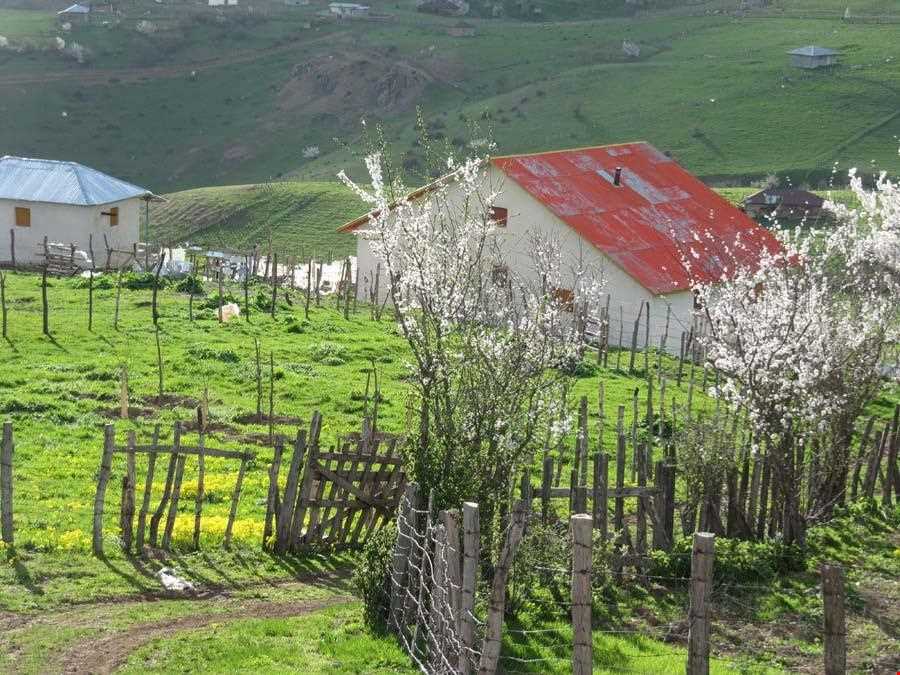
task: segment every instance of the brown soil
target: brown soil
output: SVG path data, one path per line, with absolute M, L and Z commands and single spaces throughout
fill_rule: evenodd
M 153 417 L 157 412 L 151 408 L 145 408 L 133 406 L 129 406 L 128 412 L 129 419 L 132 419 L 142 417 Z M 121 410 L 118 406 L 114 408 L 102 408 L 98 409 L 99 414 L 110 419 L 120 419 Z
M 328 607 L 348 602 L 351 598 L 343 596 L 332 598 L 291 602 L 249 601 L 231 612 L 198 616 L 188 616 L 137 625 L 111 635 L 83 641 L 66 651 L 50 669 L 54 672 L 104 674 L 113 672 L 125 663 L 132 652 L 156 638 L 169 637 L 175 632 L 199 629 L 211 624 L 251 618 L 281 618 L 303 615 Z
M 192 397 L 173 394 L 163 394 L 162 397 L 155 396 L 142 399 L 141 402 L 146 405 L 158 408 L 195 408 L 200 405 L 200 401 Z
M 330 113 L 357 109 L 382 112 L 411 109 L 420 98 L 426 86 L 433 78 L 424 71 L 407 63 L 384 59 L 372 54 L 358 55 L 346 52 L 339 52 L 334 54 L 320 56 L 294 67 L 290 78 L 278 94 L 278 107 L 283 112 L 295 112 L 300 110 L 313 113 Z
M 81 67 L 62 68 L 52 72 L 23 74 L 0 77 L 0 87 L 39 84 L 56 81 L 76 82 L 85 85 L 108 84 L 112 81 L 119 82 L 129 82 L 190 76 L 210 69 L 252 62 L 273 55 L 297 50 L 318 42 L 335 42 L 345 33 L 333 33 L 298 43 L 290 42 L 265 49 L 236 53 L 205 61 L 168 66 L 122 69 L 96 69 Z
M 269 416 L 265 413 L 258 415 L 255 413 L 248 413 L 234 418 L 234 421 L 240 424 L 268 424 L 270 420 Z M 296 425 L 303 424 L 303 420 L 295 416 L 286 416 L 276 415 L 271 419 L 275 424 L 292 425 Z

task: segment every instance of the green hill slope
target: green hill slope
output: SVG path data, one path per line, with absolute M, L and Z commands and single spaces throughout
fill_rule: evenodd
M 332 259 L 356 252 L 354 235 L 336 233 L 336 227 L 366 211 L 365 206 L 350 190 L 337 183 L 284 183 L 199 188 L 166 195 L 166 203 L 154 204 L 151 213 L 150 235 L 153 240 L 175 244 L 186 241 L 205 246 L 244 251 L 256 244 L 264 246 L 271 235 L 273 250 L 297 256 L 318 255 L 328 256 Z
M 11 48 L 0 49 L 0 152 L 77 159 L 162 192 L 202 185 L 257 182 L 286 175 L 330 181 L 341 167 L 360 172 L 360 162 L 344 148 L 358 139 L 361 119 L 383 121 L 404 165 L 414 172 L 423 162 L 412 132 L 416 106 L 420 104 L 434 131 L 461 150 L 475 122 L 498 141 L 500 152 L 518 152 L 644 139 L 671 153 L 691 171 L 724 184 L 741 184 L 773 172 L 789 175 L 795 183 L 827 181 L 834 164 L 900 172 L 900 44 L 900 10 L 894 1 L 870 0 L 850 1 L 852 20 L 844 20 L 847 0 L 774 0 L 766 11 L 740 12 L 738 0 L 645 2 L 639 15 L 623 0 L 506 2 L 499 18 L 467 17 L 468 37 L 454 31 L 460 19 L 415 13 L 413 0 L 373 0 L 373 10 L 388 17 L 383 21 L 332 21 L 321 18 L 324 0 L 299 8 L 268 0 L 223 11 L 201 6 L 134 1 L 120 17 L 104 17 L 62 33 L 47 10 L 4 10 L 0 22 L 9 28 Z M 819 44 L 841 50 L 842 65 L 826 71 L 804 71 L 790 67 L 785 51 L 806 44 Z M 79 65 L 70 48 L 74 41 L 88 49 Z M 625 39 L 641 48 L 633 59 L 622 52 Z M 54 47 L 58 35 L 67 43 L 66 51 Z

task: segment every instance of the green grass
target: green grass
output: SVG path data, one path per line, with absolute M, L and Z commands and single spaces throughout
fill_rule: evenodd
M 268 184 L 203 188 L 166 195 L 167 202 L 154 205 L 151 211 L 150 240 L 172 243 L 188 240 L 192 243 L 213 247 L 223 247 L 233 250 L 250 250 L 255 245 L 266 246 L 271 232 L 273 250 L 303 257 L 318 254 L 330 260 L 356 253 L 355 236 L 336 232 L 337 227 L 364 212 L 367 208 L 352 192 L 340 184 L 283 182 Z
M 342 607 L 321 611 L 306 617 L 243 620 L 194 631 L 155 641 L 135 652 L 121 673 L 139 673 L 205 672 L 210 673 L 294 673 L 301 669 L 304 673 L 368 673 L 377 674 L 418 672 L 395 641 L 387 637 L 377 638 L 367 632 L 361 622 L 361 605 L 354 603 Z
M 411 12 L 412 2 L 384 3 L 376 8 L 393 16 L 390 22 L 312 23 L 315 8 L 287 8 L 273 1 L 248 16 L 243 7 L 220 21 L 205 7 L 161 6 L 141 0 L 120 24 L 76 26 L 67 38 L 85 44 L 95 53 L 90 67 L 71 64 L 52 51 L 0 55 L 4 75 L 63 76 L 31 86 L 3 85 L 5 123 L 0 131 L 0 145 L 9 153 L 77 159 L 162 192 L 202 185 L 253 183 L 288 174 L 329 181 L 341 167 L 362 176 L 360 162 L 333 139 L 354 143 L 360 135 L 360 119 L 383 120 L 412 173 L 422 158 L 412 133 L 415 103 L 448 141 L 466 141 L 473 119 L 492 131 L 501 152 L 522 152 L 644 139 L 673 154 L 688 170 L 717 181 L 744 184 L 773 172 L 789 175 L 796 184 L 828 180 L 835 161 L 842 177 L 847 168 L 900 170 L 900 118 L 893 116 L 900 104 L 900 47 L 895 39 L 896 24 L 841 21 L 844 4 L 829 1 L 815 9 L 825 18 L 808 18 L 808 0 L 783 0 L 769 11 L 745 16 L 702 11 L 734 6 L 717 2 L 690 8 L 694 15 L 663 9 L 628 18 L 607 16 L 606 4 L 544 2 L 546 22 L 471 18 L 476 36 L 456 39 L 445 32 L 456 20 Z M 784 51 L 809 42 L 841 49 L 843 66 L 824 72 L 791 69 Z M 392 70 L 399 61 L 419 67 L 424 83 L 408 98 L 393 98 L 406 85 Z M 146 11 L 162 28 L 151 36 L 137 33 L 133 26 Z M 624 38 L 639 43 L 641 58 L 627 62 L 620 49 Z M 892 3 L 869 2 L 854 9 L 859 12 L 897 12 Z M 16 26 L 46 25 L 48 13 L 36 12 L 33 21 L 18 11 Z M 335 55 L 347 59 L 347 68 L 332 72 L 327 65 Z M 303 156 L 306 147 L 319 146 L 323 155 L 313 160 Z
M 305 322 L 295 293 L 292 306 L 281 304 L 275 320 L 255 309 L 248 324 L 242 320 L 223 325 L 196 299 L 194 324 L 187 321 L 187 296 L 166 288 L 160 294 L 160 328 L 164 366 L 164 392 L 176 396 L 158 404 L 154 345 L 148 290 L 123 290 L 119 332 L 112 329 L 114 290 L 97 281 L 93 332 L 87 331 L 86 290 L 78 280 L 52 280 L 49 291 L 52 340 L 41 335 L 39 278 L 29 274 L 8 274 L 9 341 L 0 344 L 0 416 L 13 420 L 15 433 L 14 477 L 16 548 L 5 548 L 0 573 L 0 608 L 17 614 L 46 612 L 80 604 L 158 595 L 159 585 L 153 573 L 169 565 L 204 589 L 226 588 L 230 598 L 297 599 L 294 591 L 267 588 L 274 582 L 328 573 L 316 586 L 345 594 L 346 584 L 333 577 L 347 572 L 348 557 L 321 555 L 279 559 L 259 549 L 271 451 L 266 442 L 266 426 L 242 421 L 256 410 L 252 340 L 258 337 L 264 355 L 275 355 L 275 414 L 289 418 L 275 428 L 290 439 L 316 409 L 324 413 L 323 439 L 326 444 L 359 425 L 367 367 L 375 359 L 383 389 L 381 428 L 403 432 L 407 386 L 404 380 L 407 350 L 391 321 L 371 322 L 364 310 L 346 320 L 325 301 Z M 196 466 L 189 460 L 171 555 L 139 561 L 118 553 L 115 539 L 120 483 L 125 468 L 121 454 L 115 457 L 104 524 L 108 557 L 101 561 L 90 556 L 90 522 L 104 424 L 111 422 L 117 408 L 119 367 L 127 363 L 134 418 L 115 422 L 120 443 L 129 429 L 144 441 L 158 422 L 167 441 L 174 420 L 190 420 L 205 385 L 209 387 L 212 428 L 207 446 L 252 450 L 259 455 L 247 468 L 232 552 L 221 549 L 222 532 L 236 469 L 232 461 L 208 458 L 201 551 L 190 550 Z M 361 632 L 358 607 L 316 614 L 316 618 L 257 620 L 211 627 L 156 642 L 134 654 L 128 668 L 170 671 L 195 662 L 199 671 L 221 672 L 227 662 L 242 670 L 290 668 L 288 645 L 302 644 L 312 665 L 326 672 L 356 672 L 367 667 L 359 660 L 369 654 L 387 669 L 408 669 L 408 662 L 397 659 L 396 646 Z M 13 654 L 24 670 L 43 671 L 52 655 L 99 630 L 119 630 L 134 623 L 185 612 L 219 611 L 174 603 L 155 604 L 150 614 L 134 608 L 111 611 L 98 628 L 96 618 L 58 626 L 37 622 L 0 638 L 6 665 Z M 632 390 L 643 385 L 643 375 L 588 368 L 572 387 L 570 405 L 589 395 L 591 447 L 597 446 L 596 394 L 602 379 L 609 413 L 603 432 L 603 446 L 613 448 L 615 408 L 626 405 L 626 425 L 630 424 Z M 651 661 L 654 668 L 681 668 L 684 650 L 647 640 L 620 640 L 601 633 L 597 635 L 598 672 L 643 672 L 642 666 Z M 670 378 L 668 394 L 684 404 L 688 387 L 676 388 L 671 378 L 675 364 L 667 357 L 662 363 Z M 886 418 L 900 390 L 884 391 L 874 411 Z M 834 547 L 874 550 L 860 535 L 846 535 Z M 509 654 L 544 653 L 540 644 L 518 645 L 507 640 Z M 694 401 L 699 410 L 712 405 L 697 389 Z M 155 502 L 162 489 L 160 471 L 153 492 Z M 713 666 L 723 672 L 732 667 L 719 661 Z M 143 476 L 143 458 L 138 461 L 138 476 Z

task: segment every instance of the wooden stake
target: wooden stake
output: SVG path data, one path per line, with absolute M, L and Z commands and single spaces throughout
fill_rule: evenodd
M 47 265 L 45 264 L 42 271 L 42 326 L 43 334 L 49 337 L 50 335 L 49 318 L 49 312 L 47 292 Z M 46 236 L 45 238 L 45 247 L 46 245 Z
M 690 594 L 688 653 L 687 671 L 688 675 L 709 675 L 709 618 L 715 551 L 715 534 L 698 532 L 693 535 Z
M 115 431 L 112 423 L 104 426 L 104 446 L 95 498 L 93 514 L 93 528 L 92 547 L 94 555 L 98 557 L 103 557 L 102 521 L 103 517 L 105 495 L 110 475 L 112 457 L 115 445 Z
M 471 651 L 474 647 L 475 629 L 474 604 L 480 557 L 480 531 L 479 508 L 478 504 L 466 501 L 463 505 L 463 559 L 462 582 L 460 605 L 460 638 L 462 650 L 460 657 L 460 673 L 467 675 L 472 670 Z
M 599 530 L 602 542 L 605 544 L 608 539 L 608 471 L 609 455 L 605 453 L 597 453 L 594 457 L 593 498 L 593 519 L 594 527 Z
M 198 441 L 198 468 L 197 483 L 195 499 L 195 509 L 193 535 L 193 548 L 197 551 L 200 547 L 200 538 L 202 509 L 205 498 L 205 435 L 201 429 Z
M 573 636 L 573 652 L 572 661 L 573 675 L 590 675 L 593 671 L 592 646 L 592 628 L 591 624 L 592 604 L 591 572 L 592 562 L 592 518 L 586 514 L 577 514 L 570 517 L 570 527 L 573 539 L 573 552 L 571 589 Z
M 126 552 L 130 551 L 134 535 L 133 522 L 135 511 L 135 485 L 136 481 L 135 462 L 135 435 L 134 431 L 129 431 L 127 441 L 126 464 L 126 471 L 122 483 L 122 494 L 120 508 L 120 528 L 122 549 Z
M 230 548 L 232 537 L 232 531 L 237 512 L 246 466 L 246 459 L 242 459 L 237 477 L 234 491 L 232 497 L 230 511 L 224 535 L 224 546 L 226 549 Z
M 844 597 L 845 593 L 843 570 L 840 566 L 832 564 L 822 564 L 821 571 L 822 589 L 824 608 L 824 675 L 844 675 L 846 671 L 846 626 Z
M 138 517 L 138 524 L 136 534 L 136 555 L 142 555 L 144 546 L 144 538 L 147 518 L 149 511 L 157 454 L 155 450 L 158 445 L 160 425 L 156 424 L 154 428 L 153 436 L 151 444 L 151 451 L 148 456 L 148 465 L 142 501 Z
M 155 329 L 155 340 L 157 355 L 158 377 L 158 399 L 160 403 L 162 402 L 164 389 L 163 370 L 163 365 L 158 325 Z
M 172 537 L 180 495 L 186 455 L 179 455 L 178 457 L 173 485 L 167 518 L 161 545 L 164 550 L 170 550 Z
M 114 330 L 118 330 L 119 311 L 121 291 L 121 280 L 122 272 L 121 268 L 117 271 L 116 292 L 115 300 L 114 317 Z
M 152 299 L 151 303 L 152 311 L 152 319 L 155 327 L 157 326 L 159 317 L 157 300 L 158 296 L 159 282 L 161 271 L 165 258 L 165 250 L 160 250 L 160 257 L 154 276 L 154 283 L 152 291 Z
M 5 276 L 1 270 L 0 272 L 0 312 L 2 312 L 2 338 L 7 339 L 7 311 L 5 287 Z
M 493 675 L 497 670 L 501 645 L 501 633 L 505 606 L 507 578 L 517 549 L 523 535 L 527 510 L 524 502 L 518 501 L 513 509 L 509 531 L 495 568 L 491 594 L 488 604 L 488 613 L 485 625 L 485 633 L 481 658 L 478 670 L 479 675 Z
M 14 449 L 13 426 L 11 420 L 3 423 L 2 446 L 0 446 L 0 534 L 3 542 L 9 546 L 14 545 L 13 506 L 13 465 L 12 461 Z

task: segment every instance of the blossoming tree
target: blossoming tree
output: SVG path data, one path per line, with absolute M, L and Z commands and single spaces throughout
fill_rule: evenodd
M 809 231 L 801 228 L 780 234 L 783 249 L 766 253 L 758 266 L 733 268 L 729 279 L 719 284 L 699 284 L 695 287 L 708 319 L 709 332 L 701 337 L 711 363 L 725 376 L 717 394 L 739 409 L 745 409 L 759 449 L 766 448 L 786 542 L 802 541 L 807 521 L 827 517 L 835 504 L 841 502 L 850 460 L 850 445 L 857 419 L 879 386 L 879 367 L 886 346 L 897 339 L 900 299 L 900 189 L 882 174 L 873 191 L 865 191 L 859 178 L 852 174 L 852 187 L 861 207 L 853 209 L 831 203 L 837 224 L 830 229 Z M 804 463 L 815 465 L 804 508 L 801 504 L 801 485 Z
M 489 537 L 492 521 L 501 516 L 519 472 L 530 464 L 537 438 L 560 416 L 554 411 L 566 370 L 581 357 L 587 308 L 595 305 L 601 289 L 600 274 L 577 261 L 565 267 L 555 241 L 535 234 L 530 237 L 529 270 L 510 268 L 491 213 L 499 189 L 490 182 L 486 159 L 446 160 L 446 174 L 412 199 L 397 181 L 386 180 L 382 155 L 375 153 L 365 159 L 372 185 L 363 187 L 343 176 L 344 181 L 372 208 L 370 220 L 360 233 L 381 265 L 400 328 L 413 354 L 410 369 L 416 392 L 418 423 L 409 461 L 414 475 L 426 491 L 433 491 L 439 506 L 458 506 L 463 500 L 474 499 L 481 505 L 484 534 Z M 562 287 L 574 289 L 574 301 L 555 292 Z

